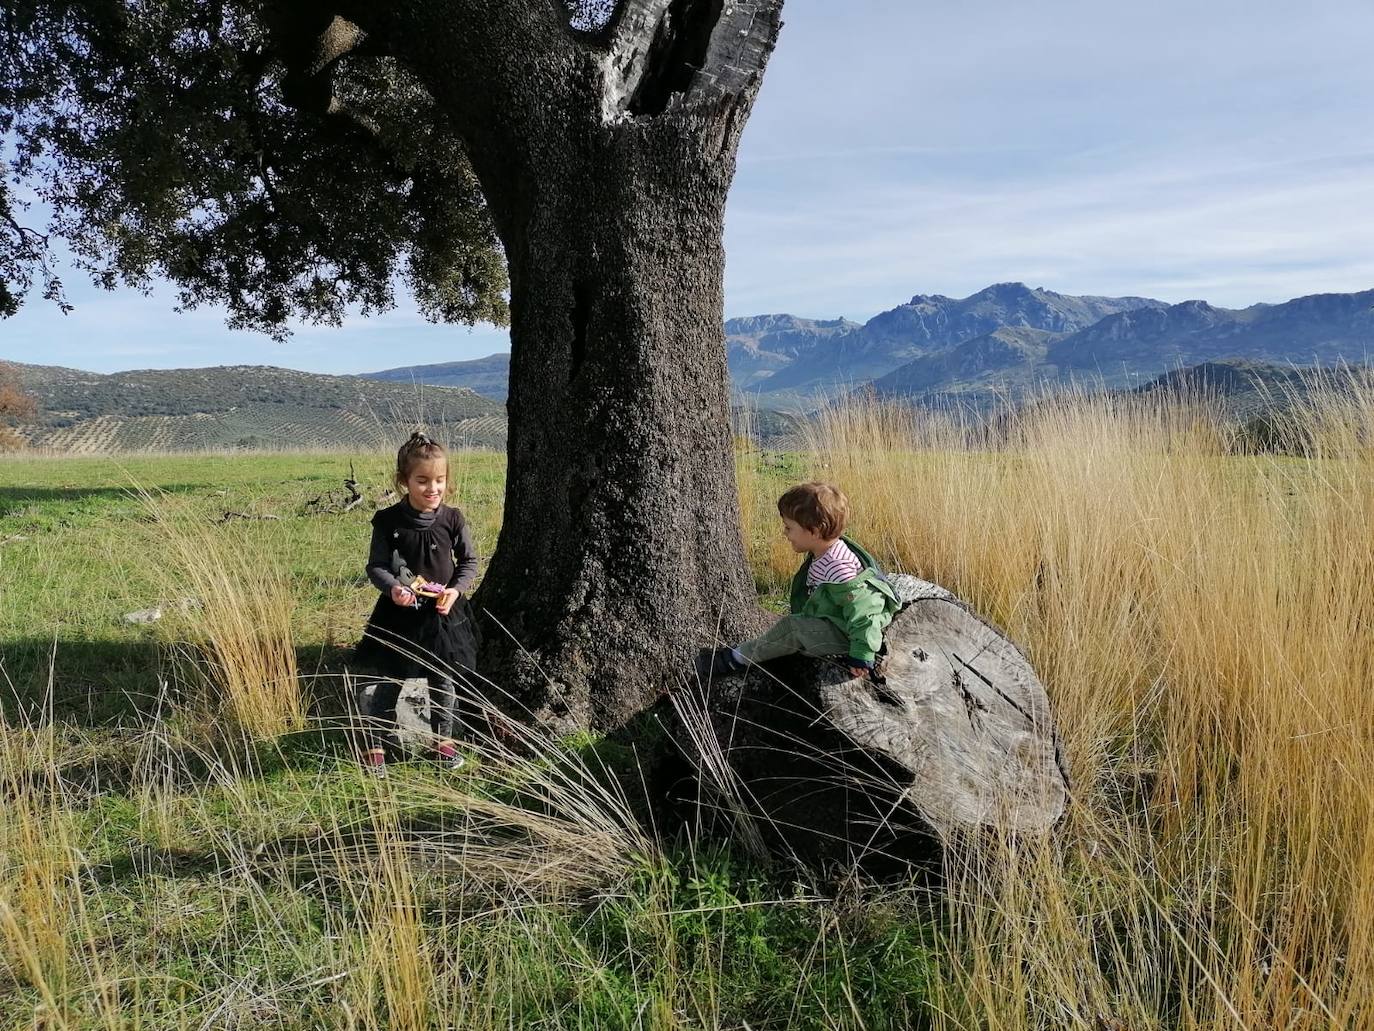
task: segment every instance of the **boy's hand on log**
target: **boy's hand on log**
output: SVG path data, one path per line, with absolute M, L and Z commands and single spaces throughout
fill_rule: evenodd
M 461 592 L 454 588 L 445 588 L 441 596 L 436 602 L 436 609 L 442 615 L 447 615 L 450 610 L 460 595 Z
M 404 607 L 409 607 L 413 605 L 415 601 L 415 596 L 409 589 L 402 585 L 398 584 L 392 586 L 390 593 L 390 597 L 394 604 Z
M 870 668 L 858 665 L 851 665 L 849 671 L 854 678 L 861 679 L 868 678 L 872 672 Z

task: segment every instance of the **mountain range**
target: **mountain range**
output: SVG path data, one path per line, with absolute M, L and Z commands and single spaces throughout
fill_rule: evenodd
M 774 314 L 727 320 L 724 330 L 736 408 L 756 412 L 747 418 L 756 436 L 795 431 L 796 418 L 825 400 L 857 391 L 922 405 L 984 408 L 1001 399 L 1016 401 L 1076 385 L 1114 389 L 1170 389 L 1199 384 L 1232 398 L 1236 413 L 1265 406 L 1267 395 L 1288 390 L 1294 367 L 1363 365 L 1374 351 L 1374 291 L 1315 295 L 1231 311 L 1196 300 L 1173 304 L 1142 297 L 1075 296 L 1004 282 L 963 298 L 921 294 L 862 323 Z M 363 376 L 329 376 L 261 366 L 135 371 L 104 375 L 57 367 L 18 364 L 21 385 L 39 401 L 39 418 L 16 429 L 33 445 L 71 451 L 170 450 L 392 446 L 416 425 L 427 425 L 455 443 L 503 447 L 510 355 L 498 353 L 478 360 L 393 368 Z
M 1374 292 L 1310 295 L 1279 304 L 1258 304 L 1242 309 L 1223 309 L 1195 299 L 1176 304 L 1143 297 L 1071 296 L 1018 283 L 1000 283 L 963 298 L 921 294 L 860 324 L 844 319 L 812 319 L 781 313 L 730 319 L 725 324 L 729 370 L 736 395 L 765 410 L 807 410 L 823 400 L 863 386 L 880 395 L 931 404 L 954 400 L 977 403 L 992 397 L 1015 397 L 1078 383 L 1117 388 L 1136 387 L 1163 373 L 1197 364 L 1237 359 L 1262 363 L 1305 366 L 1364 363 L 1374 351 Z M 370 374 L 383 379 L 470 387 L 491 398 L 503 398 L 509 355 L 494 355 L 476 361 L 405 367 Z

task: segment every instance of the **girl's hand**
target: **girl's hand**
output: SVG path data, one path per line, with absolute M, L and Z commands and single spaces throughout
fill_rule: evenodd
M 855 665 L 850 667 L 850 672 L 853 677 L 859 679 L 865 679 L 869 677 L 872 672 L 870 668 Z
M 442 595 L 436 602 L 436 608 L 439 614 L 446 616 L 459 597 L 461 592 L 454 588 L 445 588 Z
M 394 604 L 403 607 L 409 607 L 413 605 L 415 600 L 414 594 L 407 588 L 400 584 L 396 584 L 391 588 L 390 597 Z

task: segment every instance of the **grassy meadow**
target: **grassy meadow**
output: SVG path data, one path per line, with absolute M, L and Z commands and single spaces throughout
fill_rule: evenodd
M 872 406 L 834 411 L 804 451 L 776 455 L 741 443 L 737 465 L 748 552 L 763 603 L 776 609 L 795 561 L 777 529 L 772 499 L 790 482 L 817 477 L 841 483 L 855 503 L 854 533 L 888 566 L 944 583 L 1023 645 L 1049 687 L 1071 767 L 1074 802 L 1061 827 L 1042 839 L 949 841 L 938 885 L 760 865 L 725 843 L 660 834 L 602 765 L 625 767 L 633 756 L 618 742 L 529 739 L 534 757 L 480 742 L 459 776 L 407 764 L 379 783 L 359 775 L 340 727 L 349 715 L 345 660 L 373 598 L 361 569 L 370 510 L 388 480 L 386 454 L 0 459 L 0 788 L 0 1022 L 14 1027 L 669 1028 L 1213 1029 L 1374 1027 L 1374 397 L 1359 390 L 1314 394 L 1303 413 L 1300 453 L 1242 456 L 1202 401 L 1076 397 L 1026 410 L 991 436 L 934 416 Z M 503 457 L 477 451 L 455 455 L 450 478 L 487 554 L 501 518 Z M 351 465 L 370 501 L 348 513 L 310 514 L 313 499 L 339 488 Z M 123 614 L 155 607 L 158 622 L 129 624 Z

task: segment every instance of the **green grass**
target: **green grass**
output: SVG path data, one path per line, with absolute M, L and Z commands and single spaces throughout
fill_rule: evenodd
M 0 949 L 0 1023 L 4 1026 L 238 1027 L 905 1028 L 922 1026 L 935 965 L 930 907 L 916 890 L 861 896 L 782 869 L 763 869 L 724 847 L 665 840 L 596 887 L 549 889 L 454 869 L 441 858 L 473 834 L 462 798 L 515 799 L 508 771 L 469 770 L 458 789 L 421 764 L 399 769 L 380 794 L 357 775 L 345 736 L 331 720 L 341 704 L 334 675 L 359 633 L 374 595 L 362 572 L 373 499 L 388 485 L 388 458 L 369 454 L 351 460 L 369 503 L 345 514 L 308 515 L 306 502 L 339 486 L 351 469 L 348 455 L 268 455 L 0 460 L 0 693 L 12 756 L 0 768 L 23 804 L 0 822 L 0 883 L 21 884 L 36 855 L 55 865 L 52 918 L 67 946 L 37 974 Z M 135 487 L 153 492 L 176 518 L 209 522 L 228 540 L 261 547 L 290 574 L 294 638 L 313 707 L 311 728 L 266 745 L 196 745 L 159 686 L 177 670 L 167 656 L 176 639 L 180 578 Z M 503 456 L 474 452 L 453 456 L 453 479 L 483 555 L 491 552 L 501 516 Z M 624 744 L 588 737 L 566 743 L 570 760 L 623 768 L 634 761 Z M 395 874 L 377 863 L 394 848 L 405 856 L 403 901 L 415 928 L 386 906 Z M 759 491 L 793 472 L 788 460 L 758 460 Z M 169 616 L 151 625 L 129 625 L 123 613 L 161 605 Z M 497 841 L 524 842 L 515 826 L 483 831 Z M 214 524 L 227 511 L 280 517 Z M 422 972 L 423 993 L 387 980 Z M 26 826 L 45 844 L 23 846 Z
M 161 606 L 170 614 L 188 592 L 137 488 L 169 496 L 181 517 L 214 522 L 229 512 L 277 518 L 229 521 L 219 529 L 228 540 L 250 540 L 278 561 L 294 587 L 293 629 L 303 671 L 330 671 L 360 632 L 373 598 L 363 572 L 372 506 L 368 502 L 345 514 L 307 515 L 305 505 L 326 492 L 338 492 L 351 467 L 371 499 L 388 487 L 388 461 L 383 455 L 276 455 L 0 460 L 0 572 L 7 601 L 0 611 L 0 660 L 20 699 L 43 700 L 52 673 L 54 704 L 88 722 L 106 722 L 144 712 L 155 697 L 162 664 L 159 645 L 167 643 L 164 626 L 127 624 L 124 614 Z M 478 549 L 489 555 L 499 526 L 504 457 L 488 451 L 454 456 L 457 497 L 473 525 Z

